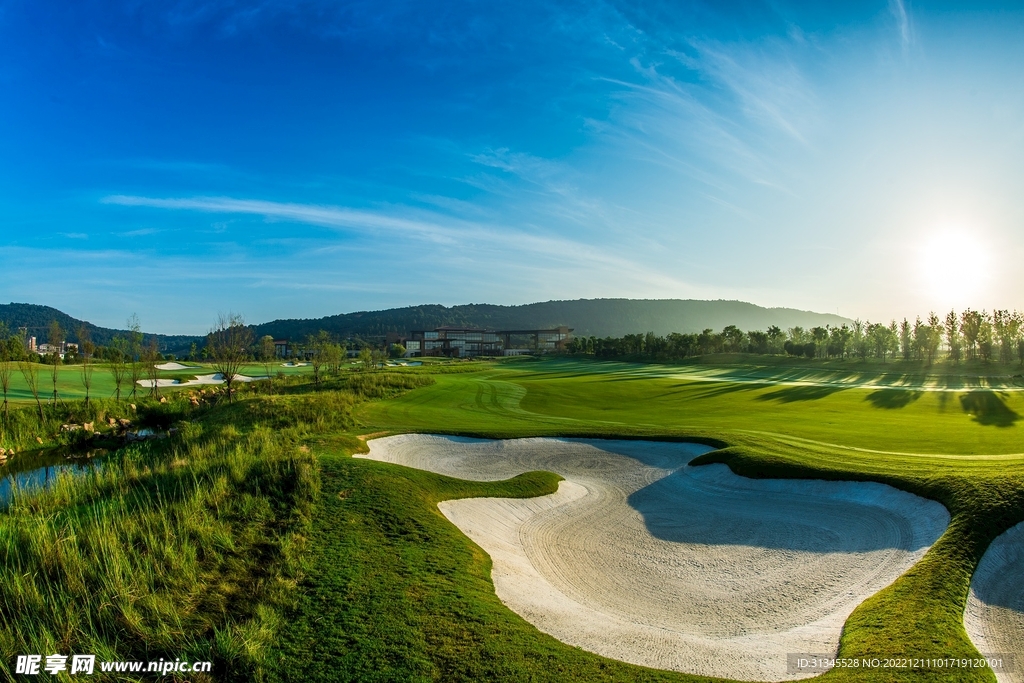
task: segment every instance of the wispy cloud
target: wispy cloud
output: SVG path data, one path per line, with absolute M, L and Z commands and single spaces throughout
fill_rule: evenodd
M 908 50 L 912 40 L 912 33 L 910 19 L 903 0 L 890 0 L 889 5 L 889 9 L 896 22 L 900 38 L 901 47 L 904 53 Z
M 155 228 L 142 228 L 139 229 L 118 233 L 118 237 L 141 237 L 160 233 L 162 230 Z
M 429 218 L 409 217 L 338 206 L 316 205 L 223 197 L 161 198 L 124 195 L 111 195 L 102 199 L 104 203 L 124 206 L 256 215 L 272 220 L 287 221 L 335 229 L 349 230 L 377 235 L 384 233 L 388 237 L 418 238 L 449 247 L 456 253 L 466 254 L 472 248 L 472 261 L 504 263 L 513 253 L 534 258 L 534 262 L 574 264 L 579 267 L 613 271 L 619 277 L 676 292 L 692 290 L 690 285 L 672 276 L 660 273 L 648 264 L 634 262 L 613 252 L 614 248 L 603 248 L 570 239 L 518 230 L 504 225 L 486 224 L 426 213 Z

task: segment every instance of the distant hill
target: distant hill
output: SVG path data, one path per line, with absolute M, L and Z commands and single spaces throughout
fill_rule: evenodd
M 427 330 L 442 326 L 462 326 L 493 329 L 541 329 L 566 325 L 574 329 L 577 336 L 619 336 L 650 331 L 663 335 L 673 332 L 698 332 L 708 327 L 716 331 L 733 324 L 745 331 L 767 329 L 771 324 L 783 328 L 851 324 L 850 320 L 839 316 L 785 308 L 766 308 L 739 301 L 600 299 L 582 299 L 570 301 L 552 301 L 515 306 L 471 304 L 453 306 L 429 305 L 342 314 L 316 319 L 284 319 L 252 326 L 256 336 L 270 335 L 279 338 L 299 340 L 322 329 L 341 338 L 377 339 L 389 332 L 407 333 L 413 330 Z M 114 336 L 128 334 L 125 330 L 100 327 L 77 319 L 49 306 L 12 303 L 0 306 L 0 319 L 13 331 L 25 326 L 40 343 L 47 341 L 49 323 L 56 319 L 65 331 L 68 341 L 77 341 L 77 329 L 84 323 L 96 344 L 108 345 Z M 203 336 L 145 334 L 146 341 L 155 336 L 163 353 L 186 354 L 193 342 L 203 347 Z
M 100 345 L 108 345 L 115 335 L 126 336 L 128 331 L 101 327 L 85 321 L 79 320 L 55 308 L 35 304 L 11 303 L 6 305 L 0 304 L 0 322 L 4 322 L 14 334 L 22 327 L 27 327 L 29 336 L 35 336 L 40 344 L 48 341 L 48 332 L 51 321 L 56 320 L 65 331 L 66 341 L 78 342 L 78 328 L 83 325 L 88 329 L 93 342 Z M 192 343 L 197 342 L 201 347 L 203 338 L 183 335 L 162 335 L 144 334 L 146 344 L 153 337 L 157 338 L 162 353 L 184 354 L 188 352 Z
M 301 339 L 322 329 L 340 337 L 380 337 L 389 332 L 406 333 L 412 330 L 431 329 L 442 326 L 463 326 L 493 329 L 536 329 L 566 325 L 574 329 L 577 336 L 615 336 L 652 331 L 660 335 L 676 332 L 698 332 L 708 327 L 717 331 L 732 323 L 744 331 L 763 330 L 774 324 L 782 328 L 851 324 L 851 320 L 839 316 L 785 308 L 766 308 L 739 301 L 600 299 L 583 299 L 568 301 L 552 301 L 515 306 L 472 304 L 452 306 L 427 305 L 343 314 L 316 319 L 296 319 L 278 320 L 253 326 L 259 336 L 268 334 L 277 338 Z

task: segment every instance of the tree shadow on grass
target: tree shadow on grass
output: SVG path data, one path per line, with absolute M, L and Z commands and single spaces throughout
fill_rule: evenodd
M 847 388 L 838 386 L 794 386 L 781 388 L 761 395 L 757 397 L 757 401 L 776 401 L 782 403 L 786 403 L 802 401 L 820 400 L 840 391 L 844 391 Z
M 1020 419 L 1020 415 L 1010 408 L 1002 397 L 994 391 L 977 390 L 965 394 L 960 397 L 961 405 L 964 411 L 972 415 L 977 423 L 988 426 L 1007 427 L 1013 426 Z
M 923 392 L 915 390 L 891 389 L 881 389 L 873 392 L 867 396 L 866 400 L 870 402 L 874 407 L 884 409 L 900 409 L 919 399 Z

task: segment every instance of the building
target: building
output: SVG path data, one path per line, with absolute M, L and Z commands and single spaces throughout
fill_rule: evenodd
M 290 356 L 289 340 L 285 339 L 274 339 L 273 341 L 275 352 L 275 356 L 278 358 L 286 358 Z
M 502 340 L 497 332 L 473 328 L 441 327 L 431 331 L 412 331 L 409 341 L 421 343 L 420 355 L 448 357 L 494 356 L 501 355 Z
M 563 326 L 558 328 L 541 330 L 517 330 L 497 331 L 473 328 L 451 327 L 442 327 L 429 331 L 412 331 L 406 343 L 407 355 L 412 356 L 462 357 L 516 355 L 523 353 L 546 353 L 562 350 L 571 336 L 572 329 Z

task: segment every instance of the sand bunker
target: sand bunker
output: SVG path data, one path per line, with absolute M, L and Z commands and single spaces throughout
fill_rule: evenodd
M 168 363 L 159 364 L 155 366 L 158 370 L 170 371 L 179 370 L 202 369 L 202 366 L 188 366 L 175 362 L 166 362 Z
M 1024 523 L 1020 523 L 999 536 L 988 548 L 974 574 L 964 620 L 965 628 L 975 646 L 984 654 L 1016 654 L 1016 660 L 1012 672 L 995 672 L 999 683 L 1024 683 L 1024 597 L 1021 587 L 1024 583 Z
M 147 388 L 152 388 L 155 382 L 157 387 L 176 387 L 202 385 L 219 385 L 224 383 L 224 375 L 220 373 L 201 375 L 189 380 L 182 381 L 177 379 L 160 379 L 154 380 L 148 379 L 138 380 L 138 384 Z M 252 377 L 236 374 L 233 381 L 246 383 L 256 381 L 264 380 L 269 378 L 265 376 Z
M 569 644 L 606 656 L 651 667 L 748 680 L 796 679 L 786 671 L 786 653 L 835 653 L 842 625 L 859 602 L 892 582 L 922 556 L 948 525 L 949 515 L 941 505 L 878 483 L 752 480 L 736 476 L 724 465 L 690 467 L 686 463 L 709 448 L 693 444 L 561 439 L 478 440 L 428 435 L 404 435 L 371 440 L 369 457 L 467 479 L 498 480 L 531 470 L 553 471 L 566 478 L 554 495 L 530 499 L 474 499 L 442 502 L 439 509 L 493 558 L 492 578 L 499 599 L 538 628 Z

